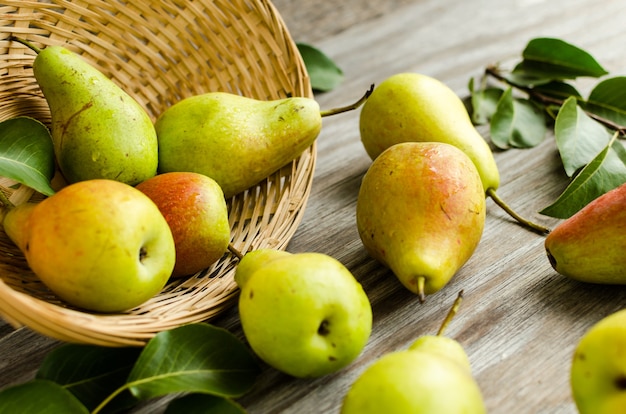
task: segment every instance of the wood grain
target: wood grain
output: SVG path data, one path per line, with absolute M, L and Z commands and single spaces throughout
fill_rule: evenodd
M 318 143 L 318 160 L 312 192 L 304 219 L 288 248 L 290 252 L 315 251 L 332 255 L 346 265 L 364 286 L 374 309 L 374 325 L 371 339 L 357 361 L 341 372 L 314 380 L 293 379 L 266 366 L 253 392 L 237 400 L 252 413 L 337 413 L 348 387 L 369 364 L 385 353 L 407 347 L 419 334 L 434 333 L 460 288 L 466 293 L 459 313 L 448 328 L 448 334 L 460 341 L 467 351 L 490 413 L 576 413 L 569 387 L 569 369 L 573 349 L 584 332 L 598 320 L 626 305 L 626 287 L 588 285 L 569 280 L 553 272 L 543 251 L 543 237 L 520 227 L 488 199 L 487 225 L 477 251 L 446 288 L 431 296 L 422 304 L 396 281 L 392 274 L 365 254 L 356 231 L 354 213 L 359 183 L 370 162 L 360 142 L 357 111 L 326 119 Z M 614 76 L 626 72 L 626 55 L 623 51 L 625 1 L 607 0 L 600 4 L 591 0 L 552 1 L 544 0 L 457 0 L 333 1 L 297 2 L 274 0 L 296 40 L 315 43 L 344 69 L 345 80 L 337 90 L 316 96 L 323 108 L 337 107 L 358 98 L 370 86 L 397 72 L 414 71 L 436 76 L 464 97 L 470 77 L 480 76 L 487 64 L 514 61 L 530 38 L 545 36 L 558 37 L 589 50 Z M 551 227 L 559 222 L 536 213 L 554 200 L 567 184 L 551 135 L 540 146 L 529 150 L 511 150 L 495 153 L 503 181 L 498 193 L 521 214 Z M 0 322 L 0 387 L 30 379 L 44 354 L 59 343 L 24 329 L 14 330 Z M 243 338 L 235 307 L 213 321 Z M 167 399 L 154 401 L 135 410 L 142 413 L 162 412 Z M 578 85 L 585 92 L 594 82 L 585 80 Z

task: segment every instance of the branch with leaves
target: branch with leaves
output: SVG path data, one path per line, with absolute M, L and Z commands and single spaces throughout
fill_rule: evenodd
M 541 143 L 552 129 L 565 172 L 570 179 L 568 186 L 552 204 L 542 209 L 540 213 L 548 216 L 565 219 L 571 216 L 595 198 L 626 182 L 626 152 L 620 139 L 626 135 L 626 77 L 607 77 L 608 73 L 589 53 L 560 39 L 548 38 L 537 38 L 530 41 L 522 53 L 521 60 L 510 70 L 497 66 L 488 66 L 477 86 L 473 77 L 469 82 L 470 98 L 470 114 L 475 124 L 489 124 L 491 140 L 494 145 L 503 150 L 511 148 L 532 148 Z M 581 77 L 605 78 L 594 87 L 586 98 L 576 89 L 575 81 Z

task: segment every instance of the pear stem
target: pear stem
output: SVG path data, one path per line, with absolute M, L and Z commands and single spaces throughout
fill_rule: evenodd
M 374 84 L 371 84 L 370 88 L 366 92 L 359 100 L 350 105 L 334 109 L 324 110 L 320 112 L 321 116 L 324 117 L 330 116 L 349 111 L 354 110 L 361 106 L 369 97 L 372 93 L 374 89 Z
M 242 259 L 244 255 L 243 254 L 241 251 L 234 247 L 235 246 L 231 243 L 229 243 L 228 246 L 228 250 L 240 260 Z
M 424 303 L 425 299 L 425 277 L 420 275 L 417 279 L 417 292 L 420 303 Z
M 438 330 L 437 336 L 442 336 L 450 322 L 457 313 L 463 298 L 463 289 L 458 294 L 458 295 L 449 311 Z
M 24 39 L 19 38 L 14 36 L 13 36 L 9 39 L 15 41 L 16 41 L 26 46 L 31 49 L 38 54 L 41 52 L 41 49 L 36 46 L 30 42 Z
M 528 228 L 531 230 L 544 235 L 548 234 L 552 231 L 548 228 L 539 224 L 532 222 L 522 217 L 518 214 L 512 209 L 496 194 L 496 190 L 493 188 L 489 188 L 486 192 L 489 197 L 500 207 L 523 226 Z

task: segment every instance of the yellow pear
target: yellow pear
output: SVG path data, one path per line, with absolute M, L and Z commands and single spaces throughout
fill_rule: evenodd
M 363 178 L 357 200 L 356 215 L 358 231 L 364 246 L 371 256 L 390 268 L 404 286 L 424 300 L 424 295 L 436 292 L 442 288 L 471 256 L 481 239 L 485 220 L 485 197 L 479 175 L 472 161 L 460 150 L 452 145 L 434 142 L 406 142 L 391 146 L 375 159 Z
M 478 171 L 485 193 L 518 222 L 534 231 L 544 234 L 550 231 L 545 227 L 529 221 L 512 210 L 496 193 L 500 183 L 499 171 L 491 149 L 486 141 L 476 130 L 462 101 L 447 85 L 437 79 L 423 74 L 406 72 L 395 74 L 381 82 L 374 90 L 363 106 L 360 115 L 360 134 L 363 145 L 369 156 L 374 159 L 386 149 L 395 144 L 405 142 L 440 142 L 452 145 L 463 151 L 474 163 Z
M 610 414 L 626 412 L 626 351 L 626 310 L 620 310 L 602 319 L 588 330 L 577 345 L 573 357 L 570 375 L 570 381 L 573 397 L 580 414 Z

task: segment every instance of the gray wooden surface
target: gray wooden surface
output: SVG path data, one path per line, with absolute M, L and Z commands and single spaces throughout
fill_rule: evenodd
M 489 199 L 485 231 L 479 248 L 448 286 L 421 303 L 363 251 L 356 229 L 354 215 L 358 185 L 370 162 L 359 140 L 357 111 L 326 119 L 318 143 L 318 159 L 312 192 L 303 221 L 287 250 L 294 252 L 315 251 L 332 255 L 346 265 L 364 286 L 374 308 L 374 324 L 371 339 L 357 361 L 341 372 L 314 380 L 294 379 L 267 367 L 254 390 L 238 401 L 252 413 L 336 413 L 350 385 L 371 362 L 385 353 L 407 347 L 418 335 L 434 333 L 460 288 L 465 291 L 465 301 L 446 333 L 460 341 L 467 351 L 490 413 L 576 413 L 569 387 L 570 360 L 577 341 L 594 322 L 626 305 L 626 288 L 583 284 L 561 277 L 552 270 L 543 251 L 543 237 L 519 227 Z M 286 0 L 274 0 L 295 40 L 313 43 L 333 58 L 344 69 L 346 80 L 334 91 L 316 96 L 323 108 L 337 107 L 358 97 L 370 86 L 397 72 L 414 71 L 435 76 L 449 85 L 461 96 L 466 95 L 468 78 L 479 75 L 487 64 L 515 60 L 529 39 L 542 36 L 559 37 L 590 51 L 614 76 L 626 73 L 626 51 L 624 47 L 626 4 L 623 0 L 464 0 L 359 0 L 302 2 Z M 552 227 L 557 221 L 535 213 L 554 200 L 566 184 L 551 135 L 541 146 L 528 150 L 511 150 L 495 154 L 503 178 L 499 194 L 521 214 Z M 24 329 L 15 330 L 0 321 L 0 387 L 30 379 L 44 355 L 59 343 Z M 232 308 L 213 322 L 241 335 L 236 308 Z M 140 407 L 135 412 L 149 413 L 162 412 L 166 398 Z M 584 81 L 579 84 L 583 92 L 593 83 Z

